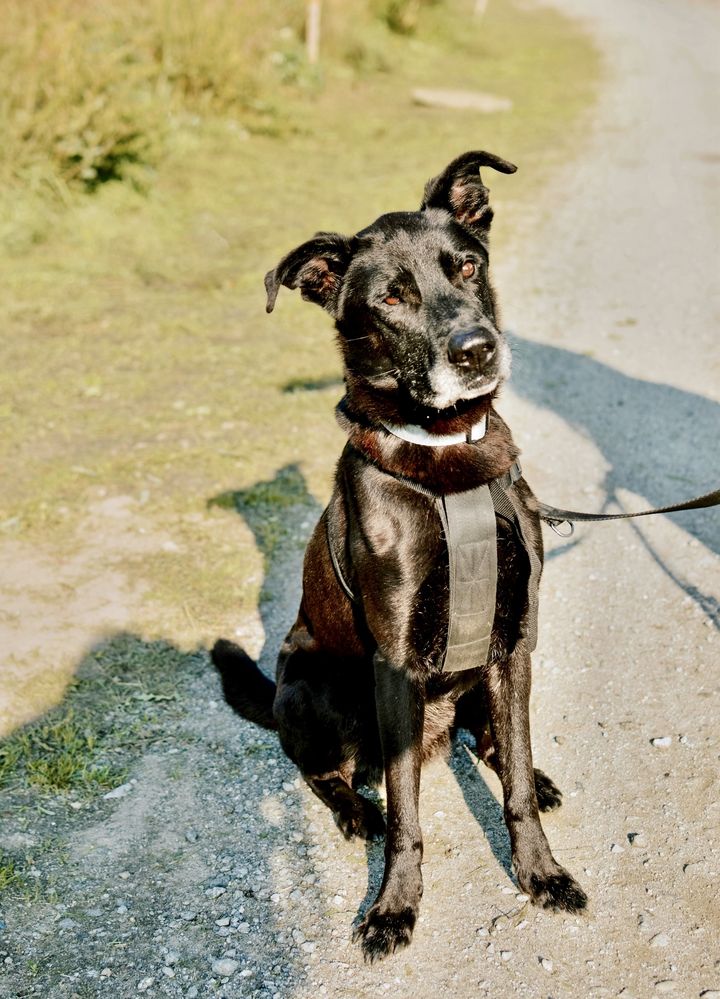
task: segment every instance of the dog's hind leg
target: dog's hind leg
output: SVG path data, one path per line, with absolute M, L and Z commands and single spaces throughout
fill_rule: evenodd
M 304 780 L 313 791 L 332 811 L 336 823 L 346 839 L 357 837 L 369 840 L 381 837 L 385 830 L 385 821 L 377 805 L 360 794 L 352 788 L 350 779 L 340 771 L 313 776 L 303 773 Z
M 468 729 L 475 739 L 478 756 L 489 768 L 498 773 L 497 753 L 493 742 L 490 725 L 482 689 L 477 687 L 464 694 L 458 703 L 456 722 L 458 726 Z M 535 789 L 539 811 L 543 813 L 555 810 L 562 805 L 562 793 L 552 779 L 541 770 L 534 768 L 534 777 Z
M 530 680 L 530 655 L 521 641 L 505 663 L 491 663 L 486 668 L 485 691 L 498 772 L 503 788 L 505 820 L 510 834 L 514 870 L 521 887 L 535 903 L 547 908 L 575 911 L 583 909 L 587 902 L 586 895 L 574 879 L 553 857 L 539 819 L 530 743 L 529 710 Z

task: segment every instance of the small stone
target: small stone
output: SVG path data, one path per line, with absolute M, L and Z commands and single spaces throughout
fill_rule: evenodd
M 672 743 L 672 738 L 669 736 L 664 736 L 660 737 L 655 737 L 650 739 L 651 745 L 657 748 L 665 748 L 669 747 Z
M 668 946 L 670 942 L 668 935 L 663 933 L 659 933 L 650 938 L 649 944 L 652 948 L 663 948 Z
M 565 742 L 565 738 L 561 735 L 557 735 L 553 736 L 553 742 L 558 745 L 563 745 Z
M 639 848 L 643 848 L 647 846 L 648 841 L 644 833 L 640 832 L 631 832 L 626 835 L 631 846 Z
M 191 922 L 195 920 L 197 916 L 196 912 L 191 910 L 187 910 L 181 913 L 181 918 L 187 922 Z
M 112 974 L 112 970 L 108 967 L 106 967 L 101 970 L 100 974 L 100 978 L 104 979 L 110 977 Z
M 175 976 L 175 972 L 173 968 L 169 966 L 164 966 L 162 969 L 163 974 L 169 979 L 173 979 Z
M 294 786 L 292 783 L 288 782 L 283 782 L 282 785 L 282 789 L 287 792 L 291 792 L 294 790 Z
M 244 921 L 239 924 L 237 928 L 239 933 L 245 934 L 249 934 L 250 930 L 250 924 L 246 921 Z
M 154 984 L 154 980 L 151 976 L 143 979 L 138 983 L 137 987 L 137 991 L 142 992 L 146 991 Z
M 520 893 L 516 894 L 516 900 L 522 903 L 528 902 L 529 900 L 529 896 L 523 893 Z
M 198 988 L 195 986 L 191 986 L 186 993 L 186 999 L 197 999 L 199 992 Z
M 178 953 L 173 951 L 169 951 L 165 956 L 164 960 L 166 965 L 174 965 L 179 961 L 180 957 Z
M 543 969 L 548 973 L 553 973 L 553 964 L 552 960 L 542 957 L 539 960 L 539 961 Z
M 226 916 L 215 920 L 215 924 L 221 927 L 225 927 L 230 925 L 230 917 Z
M 309 941 L 305 941 L 301 946 L 302 950 L 308 953 L 314 952 L 316 948 L 316 943 Z
M 521 930 L 525 929 L 528 925 L 528 920 L 526 919 L 522 919 L 517 925 L 517 930 Z
M 184 835 L 186 840 L 191 843 L 196 843 L 199 837 L 199 834 L 197 830 L 193 828 L 190 828 L 185 831 Z
M 676 982 L 673 980 L 660 980 L 655 983 L 655 990 L 661 994 L 670 994 L 676 991 Z
M 512 951 L 504 950 L 500 950 L 500 956 L 503 961 L 509 961 L 512 957 Z
M 613 843 L 610 848 L 610 852 L 618 854 L 625 852 L 623 847 L 618 844 Z
M 120 879 L 124 880 L 128 880 L 130 877 L 130 872 L 126 871 L 122 871 L 118 876 Z
M 239 962 L 228 958 L 224 958 L 213 961 L 212 966 L 213 973 L 218 975 L 221 977 L 229 977 L 234 974 L 239 966 Z
M 701 999 L 720 999 L 720 990 L 712 989 L 707 989 L 700 992 Z
M 133 784 L 129 782 L 120 785 L 103 795 L 103 799 L 117 799 L 125 797 L 132 789 Z
M 513 105 L 509 98 L 484 92 L 459 90 L 416 88 L 412 92 L 412 98 L 415 103 L 421 106 L 465 111 L 469 110 L 484 113 L 492 113 L 511 110 Z
M 217 886 L 206 889 L 205 895 L 211 898 L 217 898 L 226 893 L 226 887 Z
M 484 927 L 480 927 L 477 931 L 477 936 L 483 937 L 487 937 L 489 934 L 488 928 Z

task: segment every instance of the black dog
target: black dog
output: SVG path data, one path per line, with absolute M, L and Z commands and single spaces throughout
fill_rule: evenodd
M 522 478 L 509 476 L 519 453 L 491 402 L 510 370 L 509 349 L 499 329 L 495 299 L 488 275 L 488 236 L 492 215 L 479 167 L 514 173 L 515 166 L 489 153 L 473 152 L 461 156 L 427 184 L 421 211 L 386 214 L 354 237 L 322 232 L 287 255 L 265 278 L 271 312 L 280 286 L 300 289 L 303 297 L 323 306 L 334 317 L 345 366 L 346 395 L 337 412 L 349 439 L 339 462 L 334 493 L 307 547 L 301 611 L 280 652 L 276 687 L 236 645 L 220 640 L 212 651 L 228 703 L 244 717 L 278 732 L 284 749 L 347 836 L 373 837 L 386 828 L 380 809 L 355 789 L 385 776 L 387 797 L 386 869 L 379 895 L 355 932 L 371 960 L 409 943 L 422 897 L 422 838 L 417 815 L 421 763 L 448 747 L 453 729 L 462 725 L 475 735 L 480 756 L 501 778 L 515 874 L 522 889 L 540 906 L 577 912 L 587 904 L 583 890 L 553 858 L 538 815 L 560 804 L 560 791 L 532 763 L 528 713 L 534 598 L 542 556 L 542 541 L 534 497 Z M 497 516 L 497 593 L 486 662 L 458 672 L 442 670 L 450 623 L 449 549 L 436 501 L 504 478 L 512 515 Z

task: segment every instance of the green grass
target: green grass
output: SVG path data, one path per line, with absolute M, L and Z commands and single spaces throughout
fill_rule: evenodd
M 124 782 L 130 765 L 148 744 L 162 737 L 169 718 L 177 714 L 174 708 L 179 687 L 189 670 L 197 666 L 194 658 L 164 643 L 145 642 L 126 634 L 99 646 L 86 657 L 62 705 L 38 721 L 22 728 L 0 744 L 0 786 L 8 792 L 22 788 L 53 795 L 72 793 L 74 797 L 93 797 Z
M 595 51 L 577 27 L 546 7 L 517 8 L 508 0 L 491 0 L 485 18 L 473 21 L 471 0 L 449 0 L 438 4 L 404 4 L 412 22 L 404 35 L 388 28 L 389 3 L 353 21 L 346 5 L 327 3 L 323 60 L 316 74 L 303 67 L 296 34 L 287 40 L 286 76 L 262 63 L 263 94 L 276 110 L 265 117 L 273 126 L 250 133 L 236 107 L 197 99 L 193 113 L 168 117 L 159 152 L 141 185 L 112 181 L 83 196 L 67 187 L 62 198 L 44 195 L 42 186 L 6 186 L 0 198 L 0 247 L 5 313 L 0 361 L 0 465 L 5 473 L 0 505 L 0 535 L 41 546 L 59 556 L 83 546 L 89 505 L 106 495 L 128 494 L 145 532 L 169 534 L 178 548 L 114 558 L 114 566 L 147 587 L 135 624 L 139 633 L 187 645 L 206 640 L 256 611 L 267 559 L 282 544 L 284 506 L 298 496 L 311 514 L 326 500 L 343 437 L 332 418 L 341 376 L 329 318 L 284 289 L 271 318 L 264 311 L 263 275 L 286 251 L 319 229 L 357 230 L 385 210 L 417 207 L 425 180 L 466 148 L 488 148 L 520 164 L 516 177 L 487 174 L 496 207 L 495 254 L 509 245 L 554 167 L 573 154 L 600 73 Z M 514 110 L 490 116 L 422 108 L 411 103 L 410 90 L 422 85 L 481 89 L 512 98 Z M 56 784 L 65 778 L 61 747 L 51 768 L 35 775 Z M 58 740 L 81 746 L 85 735 L 70 722 Z M 277 469 L 296 468 L 295 484 L 277 478 Z M 293 534 L 307 530 L 296 516 Z

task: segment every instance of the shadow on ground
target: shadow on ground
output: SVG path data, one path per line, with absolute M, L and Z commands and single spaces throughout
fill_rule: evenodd
M 626 490 L 646 498 L 648 507 L 665 506 L 718 488 L 717 443 L 720 438 L 720 405 L 708 398 L 663 384 L 632 378 L 586 355 L 512 336 L 514 363 L 513 386 L 518 394 L 540 407 L 552 410 L 591 439 L 610 466 L 603 484 L 605 498 L 600 512 L 625 509 L 617 491 Z M 693 581 L 680 578 L 647 540 L 637 521 L 629 522 L 656 564 L 701 607 L 714 624 L 720 628 L 720 603 Z M 720 508 L 672 514 L 674 522 L 712 551 L 720 555 Z M 566 464 L 567 456 L 557 455 L 558 465 Z M 582 482 L 577 483 L 578 496 L 582 496 Z M 607 530 L 603 525 L 586 529 Z M 551 504 L 552 496 L 541 498 Z

